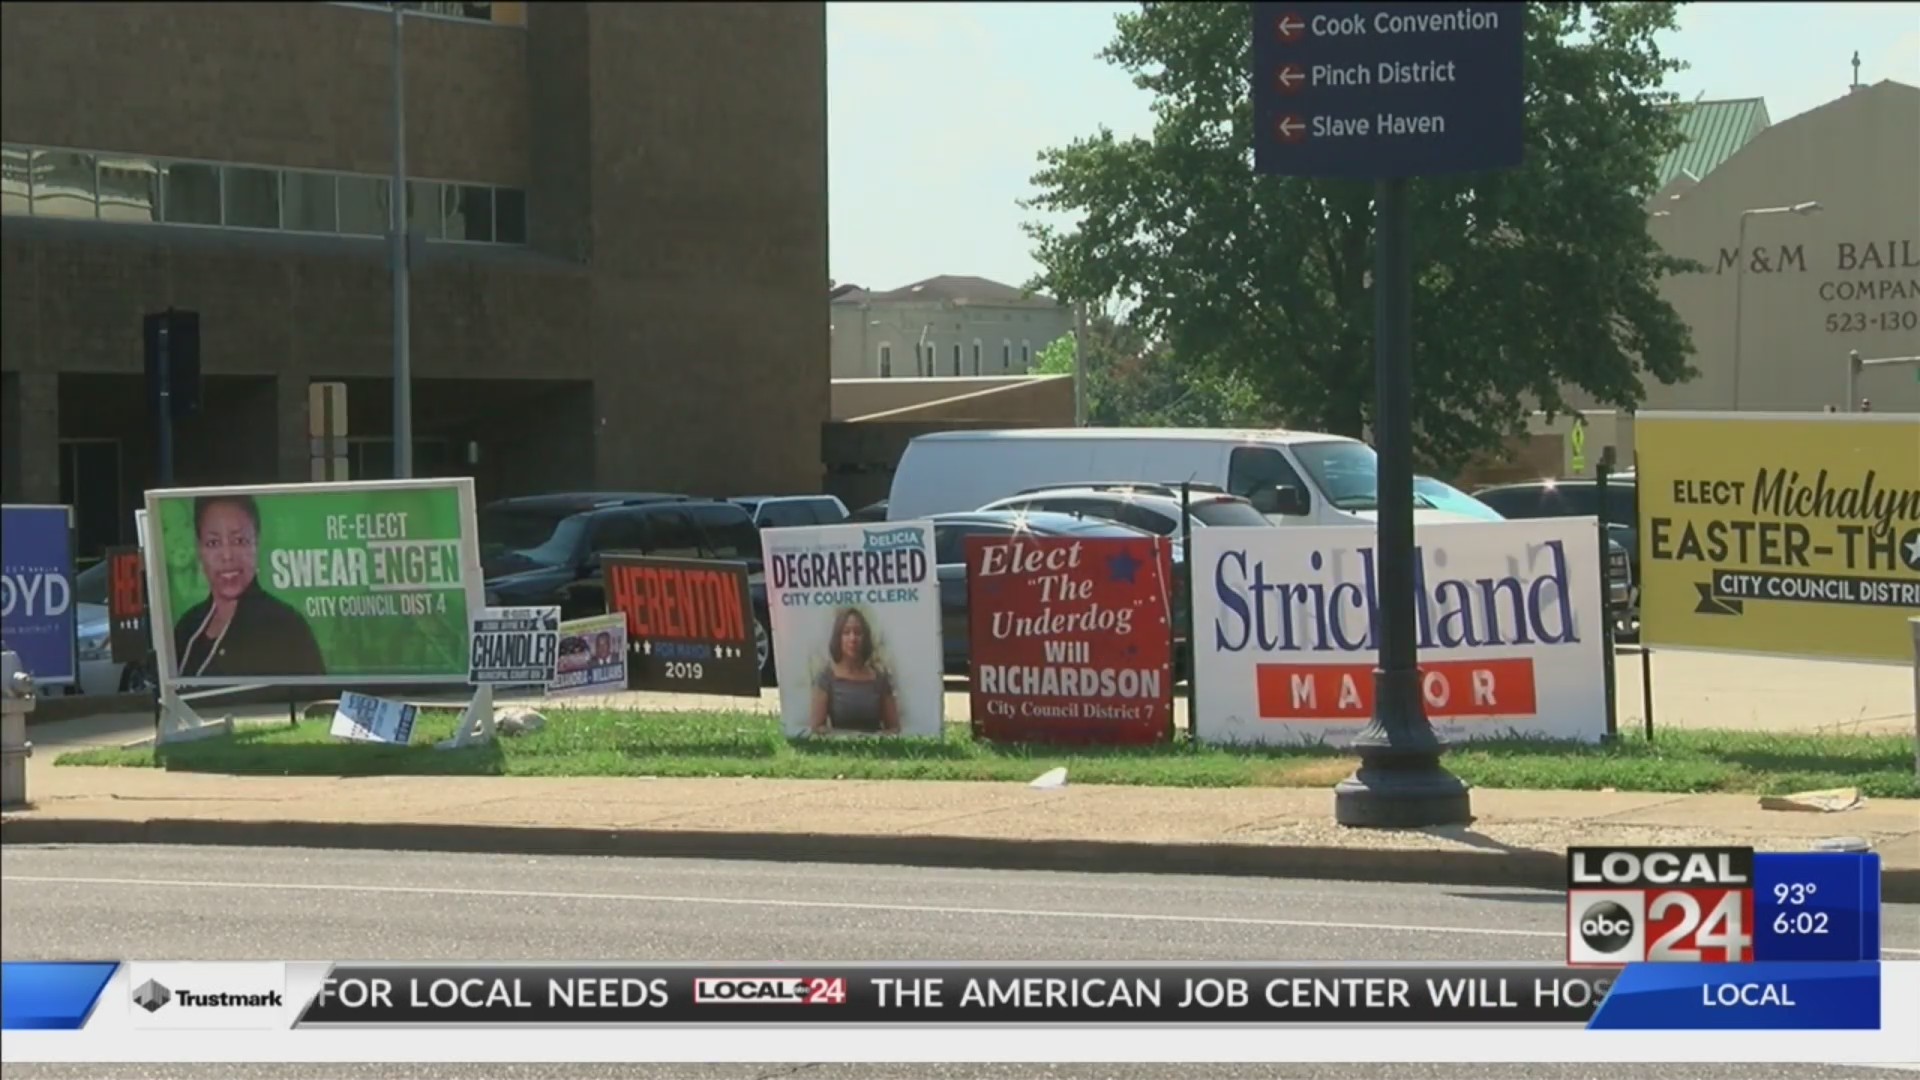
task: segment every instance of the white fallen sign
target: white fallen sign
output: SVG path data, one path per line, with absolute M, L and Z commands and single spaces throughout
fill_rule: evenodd
M 354 692 L 342 692 L 330 729 L 332 737 L 353 741 L 405 745 L 410 744 L 419 709 L 414 705 Z

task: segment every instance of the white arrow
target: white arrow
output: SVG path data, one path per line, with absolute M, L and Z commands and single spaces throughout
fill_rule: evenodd
M 1290 138 L 1295 134 L 1305 130 L 1306 125 L 1290 117 L 1283 120 L 1279 125 L 1279 129 L 1283 136 Z
M 1278 24 L 1278 28 L 1281 34 L 1290 37 L 1305 28 L 1306 23 L 1289 15 L 1284 17 Z
M 652 651 L 652 645 L 650 641 L 643 642 L 643 652 L 648 655 L 650 655 Z
M 1295 83 L 1305 79 L 1305 74 L 1290 65 L 1278 71 L 1277 78 L 1282 85 L 1289 88 Z

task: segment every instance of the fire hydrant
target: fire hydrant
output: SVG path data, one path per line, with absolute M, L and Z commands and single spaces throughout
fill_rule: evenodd
M 35 707 L 34 677 L 21 665 L 18 655 L 10 650 L 0 649 L 0 807 L 10 808 L 26 804 L 26 767 L 32 748 L 26 737 L 27 716 Z

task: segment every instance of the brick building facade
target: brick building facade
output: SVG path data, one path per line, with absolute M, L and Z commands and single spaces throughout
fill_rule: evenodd
M 825 20 L 823 3 L 547 3 L 443 5 L 470 17 L 415 15 L 405 20 L 409 203 L 416 242 L 410 312 L 417 473 L 474 475 L 482 498 L 560 488 L 793 491 L 819 489 L 821 428 L 828 415 Z M 311 381 L 346 381 L 356 475 L 385 475 L 391 452 L 392 299 L 384 220 L 391 158 L 392 18 L 382 4 L 9 4 L 0 5 L 0 140 L 6 144 L 5 216 L 0 216 L 0 479 L 7 501 L 72 502 L 80 507 L 83 547 L 130 539 L 132 508 L 154 474 L 142 375 L 141 316 L 170 306 L 200 312 L 205 405 L 178 427 L 178 484 L 307 480 L 308 392 Z

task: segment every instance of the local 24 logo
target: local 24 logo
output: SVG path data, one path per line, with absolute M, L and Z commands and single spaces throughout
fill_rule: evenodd
M 1638 962 L 1689 962 L 1734 963 L 1753 961 L 1753 850 L 1747 848 L 1574 848 L 1568 850 L 1568 908 L 1567 959 L 1571 965 L 1616 966 Z

